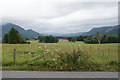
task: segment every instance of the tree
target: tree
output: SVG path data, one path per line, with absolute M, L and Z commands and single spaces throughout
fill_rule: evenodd
M 76 41 L 76 37 L 68 37 L 68 40 L 72 42 L 75 42 Z
M 43 36 L 39 36 L 38 38 L 39 42 L 45 42 L 45 37 Z
M 4 35 L 3 43 L 15 44 L 20 43 L 27 43 L 25 38 L 21 35 L 20 35 L 18 31 L 12 27 L 10 31 Z
M 19 33 L 18 37 L 18 41 L 19 39 L 18 43 L 26 43 L 26 39 L 21 35 Z
M 19 42 L 19 37 L 18 39 L 19 35 L 19 33 L 15 28 L 14 30 L 13 26 L 9 32 L 8 42 L 11 44 L 15 44 Z
M 84 41 L 84 36 L 81 35 L 77 37 L 77 41 Z
M 101 44 L 102 36 L 98 33 L 100 32 L 96 32 L 96 33 L 95 37 L 99 44 Z
M 101 43 L 107 43 L 108 42 L 108 38 L 107 34 L 104 34 L 102 38 Z
M 93 44 L 97 43 L 97 41 L 93 36 L 89 36 L 85 38 L 84 37 L 84 42 L 89 44 Z
M 3 43 L 8 43 L 8 34 L 7 32 L 4 36 Z

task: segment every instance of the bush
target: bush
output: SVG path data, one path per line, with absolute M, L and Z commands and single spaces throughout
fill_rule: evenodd
M 75 42 L 76 41 L 76 37 L 68 37 L 68 40 L 72 42 Z
M 88 38 L 84 38 L 84 42 L 88 44 L 94 44 L 98 43 L 96 39 L 93 37 L 86 37 Z
M 30 42 L 27 42 L 27 44 L 30 44 Z
M 92 58 L 89 57 L 88 54 L 85 53 L 79 49 L 77 50 L 73 50 L 73 52 L 71 53 L 61 54 L 63 55 L 59 54 L 57 55 L 61 56 L 58 58 L 60 59 L 60 63 L 57 64 L 59 64 L 63 67 L 62 70 L 72 71 L 87 70 L 93 70 L 95 66 L 94 62 L 93 62 Z
M 57 43 L 59 41 L 58 37 L 54 37 L 50 35 L 51 36 L 40 36 L 38 37 L 39 41 L 39 42 L 50 43 Z

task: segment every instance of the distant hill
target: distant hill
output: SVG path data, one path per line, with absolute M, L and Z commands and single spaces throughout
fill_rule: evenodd
M 0 25 L 0 38 L 2 38 L 2 25 Z
M 46 36 L 50 35 L 55 36 L 67 37 L 72 36 L 87 35 L 93 35 L 93 37 L 96 33 L 97 32 L 98 32 L 103 35 L 104 34 L 113 35 L 117 35 L 118 33 L 118 25 L 112 26 L 108 26 L 96 28 L 94 28 L 87 32 L 80 32 L 76 33 L 64 34 L 53 34 L 55 33 L 49 34 L 39 34 L 38 32 L 31 30 L 33 29 L 26 30 L 17 25 L 10 23 L 6 23 L 8 24 L 2 25 L 2 37 L 7 33 L 9 32 L 12 27 L 13 27 L 18 30 L 20 34 L 24 36 L 26 38 L 32 38 L 40 36 Z M 1 29 L 0 31 L 1 33 Z M 119 26 L 120 28 L 120 25 Z
M 79 32 L 77 33 L 73 33 L 61 35 L 62 36 L 68 37 L 71 36 L 76 36 L 83 35 L 87 32 Z
M 86 35 L 90 35 L 95 36 L 96 32 L 99 32 L 102 36 L 104 34 L 113 35 L 117 35 L 118 33 L 118 27 L 120 27 L 120 24 L 119 26 L 117 25 L 113 26 L 108 26 L 102 27 L 94 28 L 87 32 L 80 32 L 76 33 L 64 34 L 43 34 L 46 35 L 59 36 L 66 37 L 73 36 Z
M 55 36 L 63 37 L 76 36 L 82 35 L 87 32 L 77 32 L 79 33 L 75 33 L 65 34 L 54 34 L 56 33 L 48 34 L 49 33 L 45 34 L 45 33 L 41 35 L 46 36 L 50 35 Z
M 101 35 L 105 34 L 112 35 L 117 35 L 118 33 L 118 25 L 114 26 L 109 26 L 96 28 L 91 29 L 91 30 L 84 34 L 85 35 L 93 35 L 93 36 L 97 33 L 95 32 L 99 32 Z M 120 26 L 119 25 L 119 27 L 120 27 Z
M 31 29 L 27 29 L 29 30 L 25 30 L 31 35 L 31 38 L 37 37 L 42 35 L 37 32 Z
M 26 38 L 32 38 L 37 37 L 42 35 L 38 33 L 32 30 L 33 29 L 26 30 L 17 25 L 10 23 L 6 23 L 8 24 L 2 25 L 2 37 L 7 33 L 9 32 L 12 27 L 14 27 L 17 31 L 18 29 L 18 32 Z

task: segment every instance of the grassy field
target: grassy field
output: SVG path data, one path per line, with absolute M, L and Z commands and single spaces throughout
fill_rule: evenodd
M 61 39 L 59 43 L 40 43 L 36 40 L 30 40 L 31 44 L 2 44 L 2 69 L 5 70 L 24 70 L 49 71 L 117 71 L 118 69 L 118 45 L 117 43 L 107 44 L 86 44 L 82 42 L 70 42 L 62 40 Z M 14 49 L 16 49 L 16 53 L 15 62 L 14 60 Z

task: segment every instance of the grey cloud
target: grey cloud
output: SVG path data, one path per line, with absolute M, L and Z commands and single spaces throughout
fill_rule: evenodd
M 85 32 L 89 30 L 94 27 L 98 27 L 110 25 L 116 25 L 117 23 L 117 16 L 118 18 L 117 11 L 117 3 L 113 2 L 49 2 L 38 0 L 25 0 L 27 1 L 21 0 L 19 4 L 17 2 L 17 4 L 14 3 L 17 1 L 13 0 L 12 1 L 14 2 L 9 3 L 9 1 L 7 2 L 3 2 L 2 7 L 3 5 L 3 16 L 2 14 L 3 19 L 3 23 L 11 22 L 19 25 L 26 29 L 32 29 L 40 33 L 66 33 Z M 24 2 L 24 4 L 21 3 Z M 5 5 L 7 4 L 8 6 Z M 13 5 L 10 4 L 15 4 Z

